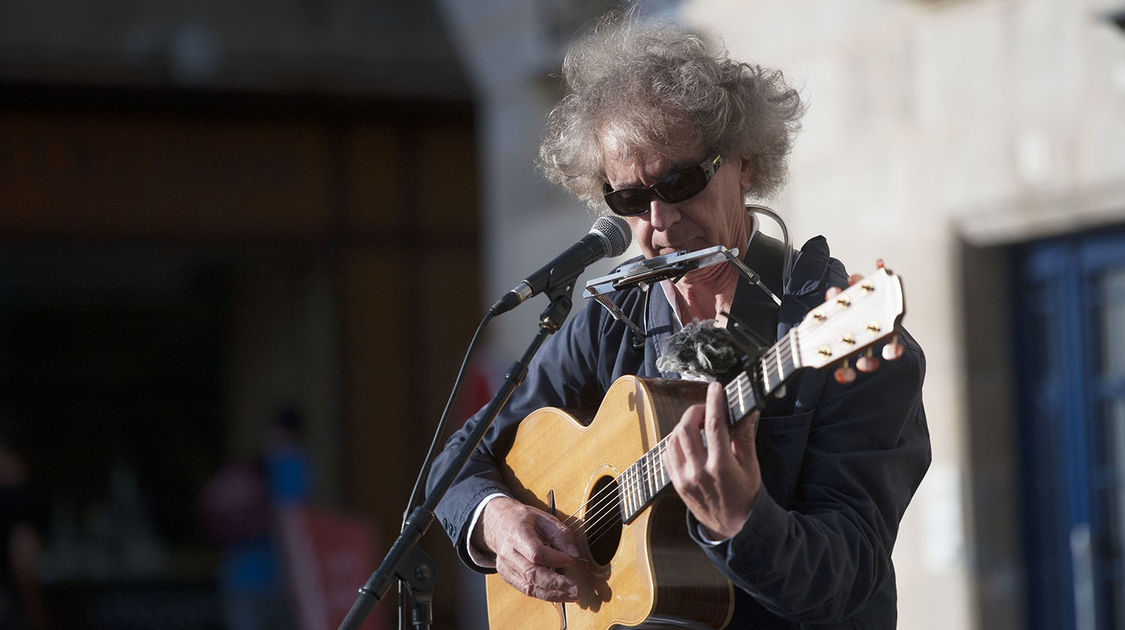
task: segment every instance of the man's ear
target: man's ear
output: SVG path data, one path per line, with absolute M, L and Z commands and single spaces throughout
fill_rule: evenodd
M 740 183 L 740 187 L 744 192 L 748 190 L 750 186 L 753 171 L 752 160 L 747 157 L 739 157 L 740 171 L 739 177 Z

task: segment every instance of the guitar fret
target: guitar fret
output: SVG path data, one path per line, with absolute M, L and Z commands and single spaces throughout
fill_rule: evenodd
M 628 521 L 647 506 L 661 490 L 671 484 L 671 478 L 663 463 L 663 456 L 669 446 L 666 437 L 632 465 L 622 471 L 618 478 L 618 503 L 623 521 Z
M 629 488 L 631 505 L 630 514 L 636 513 L 640 509 L 637 490 L 638 490 L 637 483 L 637 477 L 635 468 L 631 468 L 632 473 L 630 477 L 630 486 Z
M 641 510 L 644 504 L 643 488 L 641 471 L 639 470 L 635 470 L 633 487 L 634 501 L 634 509 L 637 513 Z
M 625 470 L 622 475 L 621 488 L 626 515 L 630 515 L 633 513 L 632 496 L 630 490 L 630 486 L 631 468 Z
M 740 417 L 746 414 L 745 393 L 743 387 L 743 379 L 746 373 L 741 373 L 737 379 L 736 377 L 739 406 L 737 416 Z
M 643 505 L 644 504 L 639 470 L 635 470 L 634 473 L 632 490 L 634 499 L 634 511 L 639 512 Z
M 667 477 L 667 472 L 663 464 L 663 456 L 665 449 L 665 442 L 662 440 L 658 445 L 656 450 L 658 454 L 660 464 L 658 468 L 659 480 L 660 487 L 662 488 L 666 486 L 668 482 Z
M 728 410 L 732 416 L 735 415 L 737 398 L 741 397 L 740 383 L 738 377 L 735 380 L 727 384 L 724 388 Z
M 638 492 L 637 471 L 635 467 L 631 467 L 630 485 L 631 505 L 631 513 L 637 513 L 640 509 L 640 504 Z
M 668 477 L 668 469 L 661 465 L 660 470 L 664 470 L 663 480 L 664 478 L 664 485 L 666 486 L 672 482 L 672 477 Z M 661 445 L 660 450 L 660 457 L 664 457 L 664 453 L 668 450 L 668 442 L 660 442 Z
M 773 376 L 775 361 L 770 356 L 771 353 L 768 351 L 763 354 L 762 358 L 763 372 L 766 376 L 766 392 L 771 391 L 769 385 L 773 380 Z
M 646 455 L 641 457 L 640 480 L 639 487 L 642 505 L 650 498 L 648 487 L 648 467 L 649 463 Z
M 640 510 L 641 506 L 645 504 L 645 458 L 641 457 L 637 462 L 637 510 Z
M 790 360 L 795 371 L 799 367 L 797 362 L 799 358 L 797 344 L 797 330 L 793 329 L 786 335 L 789 339 L 790 351 Z
M 771 391 L 770 382 L 768 370 L 768 366 L 767 366 L 764 358 L 759 360 L 759 362 L 762 368 L 762 373 L 763 383 L 765 391 Z
M 623 518 L 623 520 L 628 513 L 627 497 L 624 491 L 625 489 L 625 481 L 628 471 L 627 469 L 620 474 L 617 481 L 617 488 L 618 502 L 620 506 Z
M 645 457 L 649 467 L 645 475 L 645 482 L 648 486 L 648 498 L 650 499 L 656 495 L 656 480 L 654 476 L 656 473 L 656 463 L 650 456 L 651 453 L 646 453 Z
M 780 352 L 776 350 L 774 352 L 775 356 L 777 369 L 778 373 L 778 380 L 779 384 L 784 381 L 785 377 L 782 365 Z
M 652 493 L 649 492 L 648 483 L 648 470 L 649 464 L 647 452 L 644 456 L 640 458 L 642 462 L 641 468 L 640 487 L 640 497 L 642 502 L 648 503 L 648 499 L 652 497 Z
M 727 398 L 729 417 L 735 421 L 745 416 L 751 409 L 754 402 L 753 397 L 753 391 L 750 379 L 751 377 L 745 372 L 741 372 L 733 381 L 727 385 Z M 750 400 L 746 400 L 749 396 Z
M 658 445 L 657 449 L 660 459 L 660 479 L 661 487 L 665 487 L 668 483 L 668 477 L 667 470 L 663 463 L 663 457 L 667 448 L 667 444 L 666 440 L 662 440 Z
M 624 493 L 624 502 L 627 514 L 631 514 L 633 510 L 631 493 L 629 491 L 629 481 L 631 474 L 631 470 L 627 468 L 623 476 L 623 484 L 622 489 Z

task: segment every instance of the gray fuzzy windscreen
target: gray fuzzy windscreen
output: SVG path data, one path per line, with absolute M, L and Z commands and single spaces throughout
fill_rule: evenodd
M 700 321 L 696 320 L 685 326 L 670 338 L 657 362 L 658 369 L 665 372 L 676 372 L 686 377 L 701 378 L 705 380 L 718 380 L 724 375 L 728 374 L 738 364 L 739 356 L 738 346 L 728 329 L 714 326 L 715 320 Z

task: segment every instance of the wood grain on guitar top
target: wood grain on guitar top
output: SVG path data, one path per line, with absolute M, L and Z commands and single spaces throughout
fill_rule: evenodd
M 670 487 L 632 521 L 621 525 L 615 499 L 612 484 L 619 474 L 655 446 L 675 425 L 688 405 L 704 401 L 705 383 L 623 376 L 612 385 L 592 421 L 586 426 L 574 415 L 555 408 L 544 408 L 530 414 L 521 424 L 501 471 L 517 499 L 550 512 L 552 496 L 557 517 L 564 522 L 576 514 L 575 532 L 590 529 L 586 551 L 595 560 L 569 571 L 580 583 L 580 601 L 560 606 L 525 596 L 494 574 L 486 578 L 490 626 L 493 630 L 562 628 L 564 615 L 567 630 L 606 630 L 616 627 L 670 627 L 723 628 L 733 612 L 733 589 L 686 533 L 685 507 Z

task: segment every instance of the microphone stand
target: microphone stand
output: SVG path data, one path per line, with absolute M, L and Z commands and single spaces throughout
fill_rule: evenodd
M 413 624 L 417 630 L 429 630 L 432 622 L 432 607 L 433 587 L 436 580 L 436 568 L 432 560 L 417 544 L 434 520 L 434 510 L 517 387 L 524 380 L 531 360 L 548 337 L 561 327 L 572 307 L 571 292 L 579 270 L 568 281 L 545 291 L 551 302 L 540 316 L 538 333 L 526 349 L 521 359 L 512 364 L 505 376 L 504 383 L 485 409 L 481 419 L 459 451 L 453 465 L 448 468 L 422 503 L 410 513 L 401 532 L 377 569 L 359 591 L 359 595 L 338 630 L 358 630 L 376 603 L 384 597 L 390 586 L 392 575 L 407 585 L 413 604 Z

